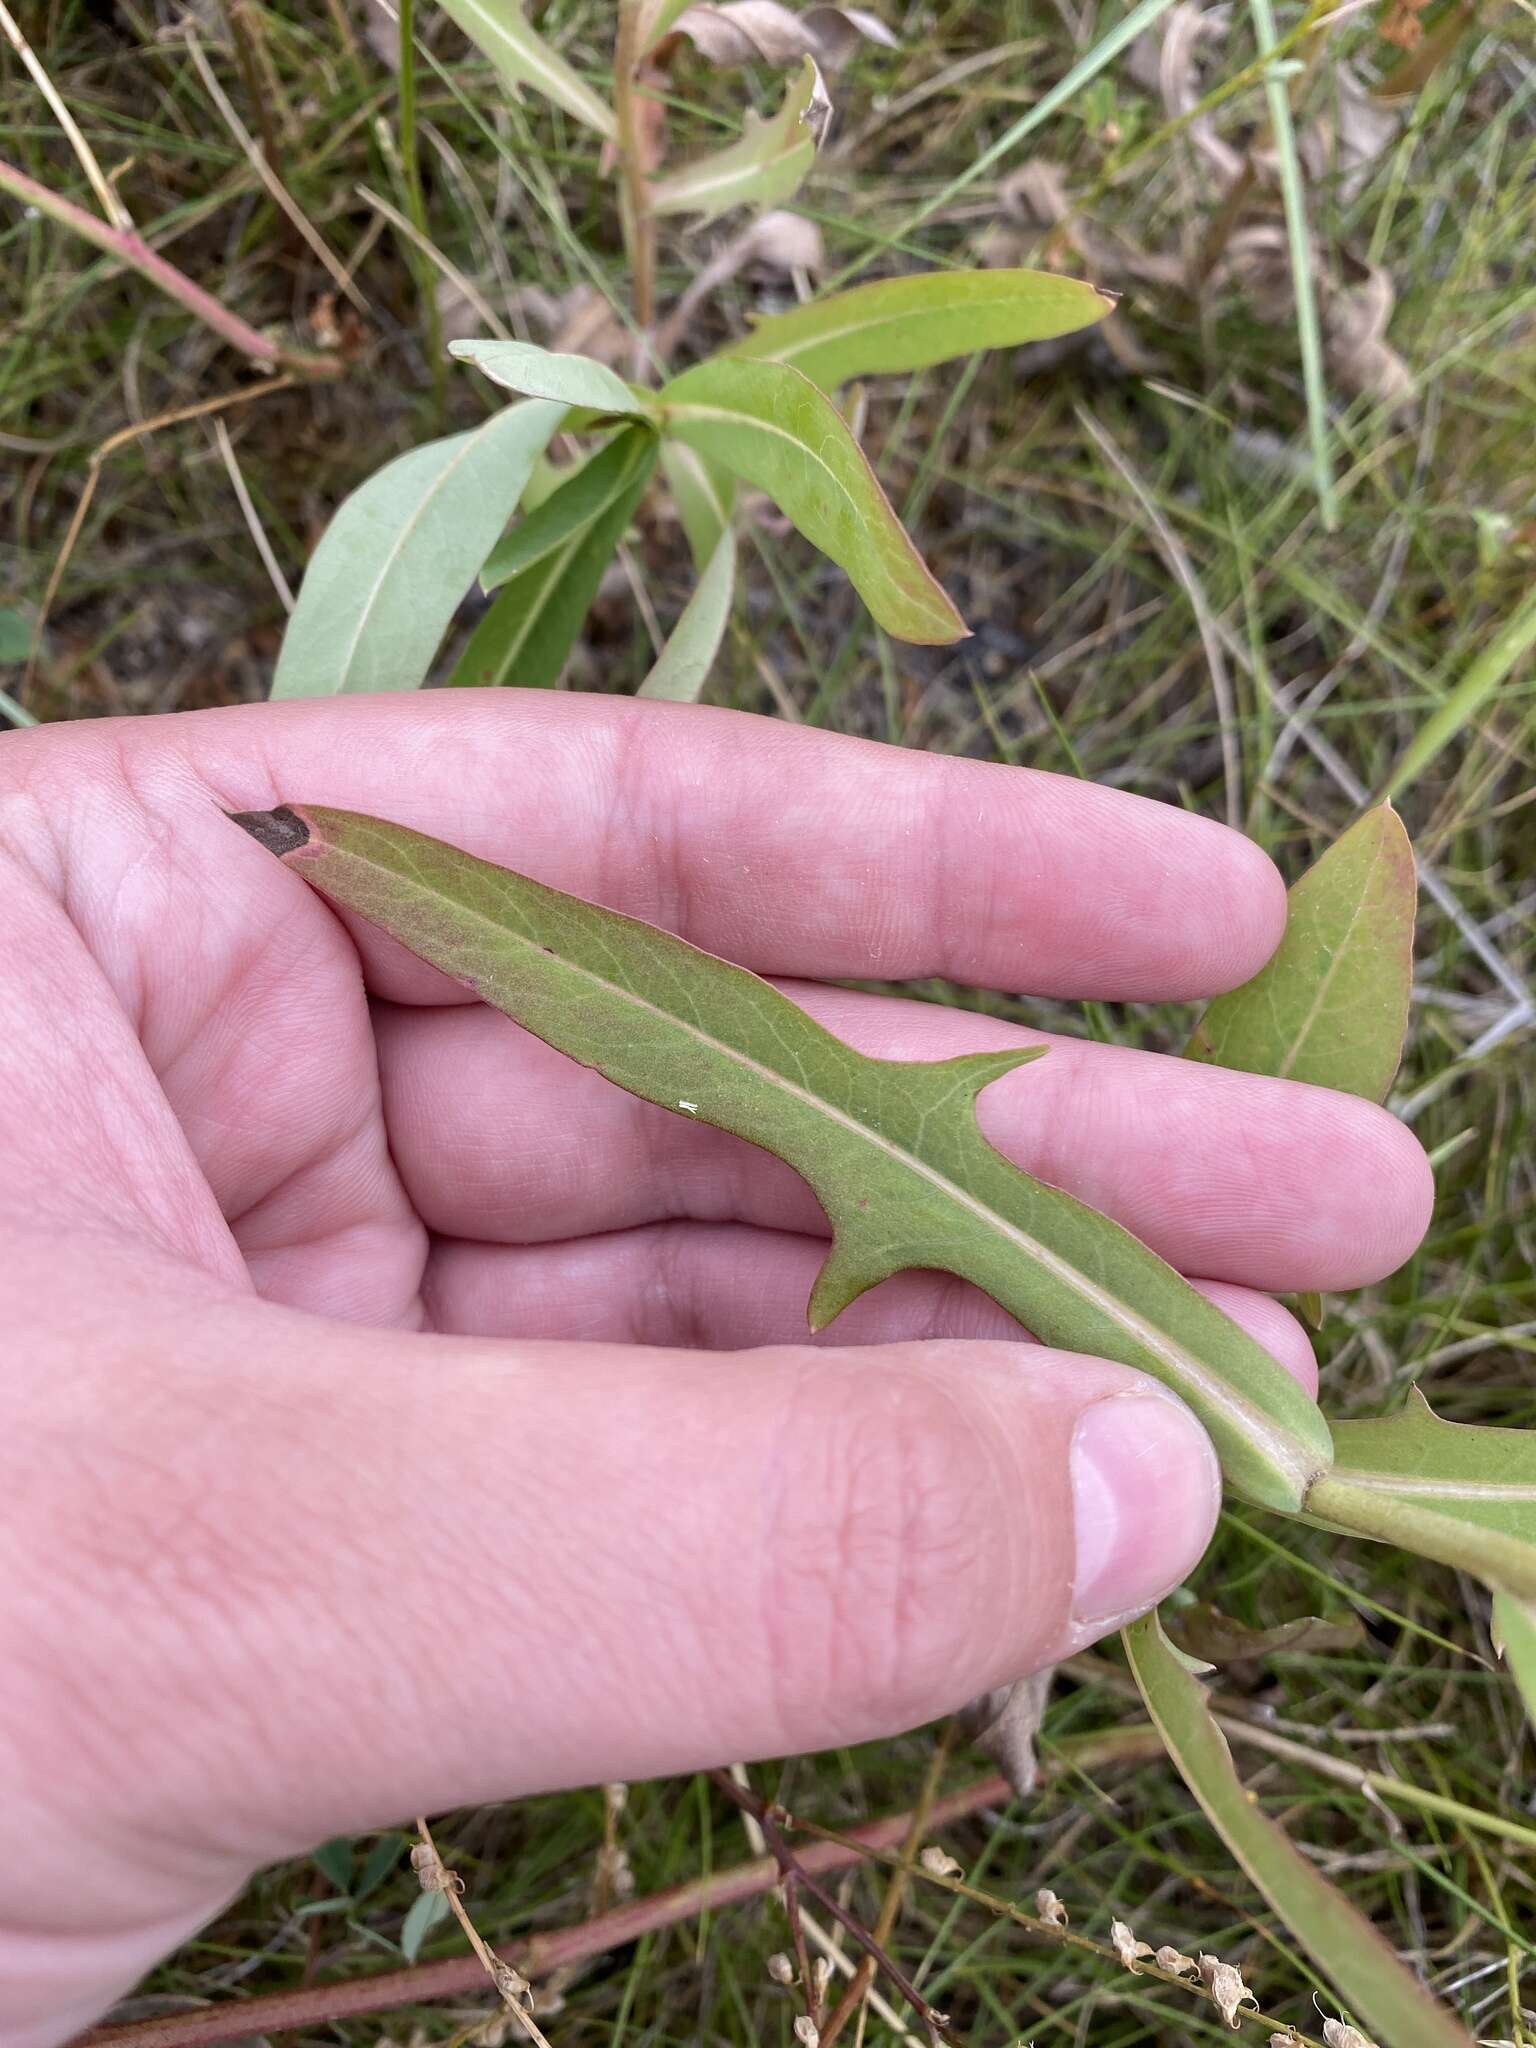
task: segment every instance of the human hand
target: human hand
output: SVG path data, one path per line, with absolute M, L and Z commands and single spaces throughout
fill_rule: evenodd
M 363 925 L 348 924 L 220 814 L 297 799 L 381 813 L 668 928 L 788 983 L 794 998 L 865 1051 L 933 1059 L 1031 1036 L 971 1013 L 816 986 L 817 979 L 927 977 L 1069 997 L 1196 998 L 1245 979 L 1279 939 L 1284 893 L 1267 859 L 1223 828 L 1139 799 L 1032 772 L 925 756 L 721 712 L 512 691 L 329 702 L 56 727 L 0 738 L 0 859 L 7 935 L 0 987 L 0 1524 L 8 1566 L 0 1604 L 0 1807 L 24 1852 L 0 1873 L 0 2032 L 11 2048 L 58 2044 L 215 1910 L 252 1869 L 330 1835 L 523 1792 L 851 1742 L 916 1724 L 1085 1643 L 1180 1580 L 1210 1536 L 1218 1479 L 1205 1437 L 1173 1397 L 1117 1365 L 1035 1349 L 988 1300 L 934 1274 L 886 1282 L 810 1345 L 803 1316 L 825 1226 L 804 1185 L 770 1156 L 634 1100 L 535 1041 Z M 1399 1264 L 1424 1230 L 1430 1179 L 1416 1141 L 1381 1110 L 1340 1094 L 1064 1039 L 981 1098 L 982 1127 L 1018 1162 L 1115 1215 L 1201 1284 L 1310 1386 L 1310 1346 L 1266 1290 L 1354 1287 Z

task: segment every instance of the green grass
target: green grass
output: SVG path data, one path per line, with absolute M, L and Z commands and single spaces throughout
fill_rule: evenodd
M 1418 1380 L 1451 1417 L 1536 1424 L 1536 1073 L 1520 993 L 1536 973 L 1536 673 L 1528 649 L 1479 686 L 1536 573 L 1536 377 L 1531 356 L 1536 86 L 1524 16 L 1514 7 L 1473 27 L 1406 108 L 1403 130 L 1352 187 L 1308 177 L 1309 222 L 1331 276 L 1348 254 L 1385 266 L 1398 296 L 1389 336 L 1418 383 L 1411 415 L 1331 390 L 1337 528 L 1320 521 L 1296 322 L 1226 282 L 1197 299 L 1130 279 L 1124 323 L 1143 355 L 1133 370 L 1096 337 L 965 371 L 869 387 L 864 439 L 976 637 L 943 652 L 882 645 L 841 579 L 797 541 L 751 521 L 740 601 L 710 698 L 896 741 L 1076 772 L 1222 816 L 1230 796 L 1222 734 L 1191 603 L 1157 544 L 1150 507 L 1182 543 L 1227 658 L 1238 815 L 1291 873 L 1389 782 L 1440 893 L 1423 904 L 1414 1031 L 1397 1099 L 1438 1161 L 1440 1201 L 1426 1246 L 1384 1286 L 1333 1304 L 1319 1344 L 1328 1399 L 1342 1413 L 1376 1413 Z M 966 260 L 999 213 L 998 182 L 1031 150 L 1057 161 L 1094 237 L 1177 251 L 1211 218 L 1198 155 L 1120 58 L 1022 142 L 975 169 L 1120 17 L 1018 0 L 916 14 L 904 52 L 865 54 L 838 90 L 845 139 L 803 197 L 826 234 L 830 269 Z M 439 429 L 419 253 L 358 194 L 370 187 L 409 219 L 416 203 L 395 144 L 395 84 L 376 54 L 324 7 L 250 6 L 280 177 L 356 282 L 367 369 L 324 386 L 254 398 L 223 415 L 261 527 L 291 581 L 339 498 L 384 458 Z M 1369 1638 L 1350 1656 L 1286 1655 L 1228 1685 L 1305 1743 L 1476 1805 L 1528 1816 L 1533 1754 L 1511 1688 L 1491 1664 L 1483 1600 L 1448 1572 L 1293 1532 L 1232 1513 L 1197 1588 L 1250 1623 L 1356 1608 Z M 268 682 L 283 615 L 204 420 L 133 439 L 111 454 L 59 590 L 36 675 L 6 665 L 0 686 L 43 720 L 253 699 Z M 98 443 L 131 423 L 237 388 L 237 360 L 151 288 L 7 203 L 0 220 L 0 600 L 36 611 Z M 103 12 L 54 0 L 39 51 L 143 232 L 255 326 L 307 320 L 332 280 L 282 219 L 149 0 Z M 954 1826 L 943 1843 L 980 1887 L 1023 1904 L 1048 1883 L 1092 1936 L 1118 1914 L 1148 1938 L 1241 1961 L 1268 2012 L 1317 2033 L 1311 1981 L 1166 1767 L 1067 1774 L 1028 1806 Z M 428 239 L 518 329 L 529 288 L 618 287 L 619 248 L 591 136 L 530 100 L 509 110 L 423 0 L 414 118 Z M 1250 1750 L 1252 1785 L 1485 2038 L 1536 2041 L 1536 1871 L 1522 1851 Z M 1190 1997 L 1022 1938 L 995 1914 L 918 1883 L 897 1924 L 892 1951 L 975 2043 L 1092 2041 L 1099 2048 L 1225 2037 Z M 645 1939 L 577 1971 L 546 2028 L 559 2046 L 790 2040 L 794 2007 L 764 1966 L 787 1943 L 781 1908 L 762 1900 Z M 414 1891 L 403 1863 L 352 1913 L 310 1861 L 268 1872 L 148 1987 L 165 2000 L 246 1995 L 387 1965 Z M 489 1937 L 579 1920 L 588 1909 L 603 1801 L 587 1792 L 449 1818 L 437 1832 Z M 701 1779 L 634 1788 L 619 1831 L 642 1894 L 744 1855 L 741 1822 Z M 933 1734 L 757 1772 L 757 1785 L 834 1827 L 912 1804 Z M 0 56 L 0 154 L 87 205 L 90 190 L 25 72 Z M 628 596 L 601 599 L 571 681 L 628 692 L 650 661 Z M 1172 1049 L 1188 1014 L 964 997 L 997 1012 Z M 483 1999 L 304 2033 L 313 2044 L 449 2043 L 487 2006 Z M 1092 1667 L 1063 1683 L 1048 1721 L 1049 1744 L 1122 1723 L 1131 1710 L 1111 1677 Z M 1369 15 L 1354 14 L 1324 43 L 1294 100 L 1300 130 L 1331 100 L 1341 62 L 1381 63 Z M 579 67 L 599 76 L 609 9 L 554 0 L 540 23 Z M 677 529 L 656 521 L 638 552 L 662 618 L 676 616 L 690 583 Z M 747 278 L 700 314 L 702 343 L 789 289 Z M 1207 55 L 1206 93 L 1255 62 L 1246 15 Z M 1258 70 L 1217 116 L 1230 141 L 1266 118 Z M 488 399 L 456 371 L 442 389 L 449 423 L 472 423 Z M 691 274 L 697 237 L 662 242 L 663 303 Z M 705 142 L 720 139 L 702 72 L 678 83 Z M 209 30 L 210 62 L 252 126 L 239 68 Z M 883 1879 L 850 1880 L 851 1907 L 872 1920 Z M 1086 407 L 1136 483 L 1076 421 Z M 462 1952 L 446 1923 L 423 1955 Z

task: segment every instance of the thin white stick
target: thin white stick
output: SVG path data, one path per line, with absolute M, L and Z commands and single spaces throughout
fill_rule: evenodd
M 286 611 L 291 614 L 296 606 L 293 592 L 275 555 L 244 480 L 225 421 L 221 417 L 214 420 L 212 430 L 215 441 L 234 490 L 249 532 L 276 592 Z

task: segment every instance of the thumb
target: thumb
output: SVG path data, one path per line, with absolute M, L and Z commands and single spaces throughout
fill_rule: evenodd
M 936 1341 L 839 1350 L 793 1346 L 726 1355 L 581 1344 L 522 1344 L 375 1332 L 240 1302 L 201 1315 L 178 1339 L 141 1335 L 143 1368 L 111 1376 L 100 1395 L 130 1570 L 94 1578 L 99 1611 L 70 1621 L 75 1688 L 123 1723 L 140 1758 L 155 1727 L 168 1737 L 143 1774 L 154 1785 L 157 1826 L 182 1828 L 199 1849 L 259 1863 L 337 1832 L 531 1791 L 851 1743 L 916 1725 L 1062 1655 L 1156 1600 L 1192 1567 L 1210 1536 L 1218 1503 L 1218 1468 L 1202 1430 L 1172 1395 L 1118 1365 L 1017 1343 Z M 67 1508 L 49 1541 L 55 1558 L 70 1538 Z

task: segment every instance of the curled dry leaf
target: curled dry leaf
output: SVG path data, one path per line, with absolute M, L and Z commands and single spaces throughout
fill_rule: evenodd
M 1241 2027 L 1241 2010 L 1245 2005 L 1257 2009 L 1260 2002 L 1244 1981 L 1237 1967 L 1203 1952 L 1198 1959 L 1199 1974 L 1224 2020 L 1235 2031 Z
M 655 334 L 656 346 L 663 358 L 671 355 L 682 341 L 700 307 L 718 289 L 745 268 L 755 267 L 784 276 L 799 272 L 811 277 L 824 269 L 826 258 L 822 234 L 817 224 L 787 210 L 773 210 L 756 217 L 736 233 L 704 264 Z
M 1137 1939 L 1129 1925 L 1123 1921 L 1116 1919 L 1111 1922 L 1109 1939 L 1116 1956 L 1122 1966 L 1133 1974 L 1138 1974 L 1137 1965 L 1140 1958 L 1153 1956 L 1154 1952 L 1150 1944 Z
M 818 4 L 798 13 L 774 0 L 725 0 L 725 5 L 702 0 L 684 11 L 672 25 L 672 33 L 687 37 L 710 63 L 727 68 L 760 61 L 784 67 L 809 57 L 828 70 L 839 69 L 863 41 L 894 49 L 898 40 L 876 14 L 861 9 Z
M 1034 1741 L 1044 1715 L 1054 1671 L 1053 1666 L 1007 1686 L 994 1689 L 969 1703 L 958 1715 L 961 1728 L 999 1768 L 1018 1797 L 1026 1797 L 1033 1789 L 1038 1775 Z
M 1346 204 L 1355 198 L 1370 178 L 1380 157 L 1396 138 L 1406 118 L 1402 109 L 1388 104 L 1366 87 L 1354 65 L 1341 61 L 1333 66 L 1325 103 L 1298 139 L 1303 162 L 1313 180 L 1334 179 L 1338 198 Z
M 1067 1909 L 1055 1893 L 1048 1888 L 1042 1888 L 1035 1894 L 1035 1909 L 1037 1917 L 1046 1924 L 1054 1927 L 1065 1928 L 1070 1924 Z
M 1241 155 L 1219 136 L 1213 116 L 1194 112 L 1209 86 L 1201 71 L 1201 54 L 1205 46 L 1223 44 L 1230 26 L 1231 9 L 1224 3 L 1204 9 L 1188 0 L 1176 0 L 1156 24 L 1133 43 L 1129 66 L 1133 79 L 1159 98 L 1165 119 L 1185 120 L 1188 139 L 1208 169 L 1225 186 L 1241 172 Z
M 1415 387 L 1409 366 L 1384 337 L 1396 298 L 1390 275 L 1379 266 L 1345 258 L 1351 277 L 1343 283 L 1333 276 L 1314 242 L 1312 246 L 1315 285 L 1323 333 L 1325 363 L 1332 382 L 1350 396 L 1367 397 L 1399 414 L 1411 408 Z M 1233 235 L 1212 279 L 1232 283 L 1244 292 L 1257 319 L 1266 324 L 1289 324 L 1294 317 L 1293 277 L 1286 231 L 1277 223 L 1254 224 Z

